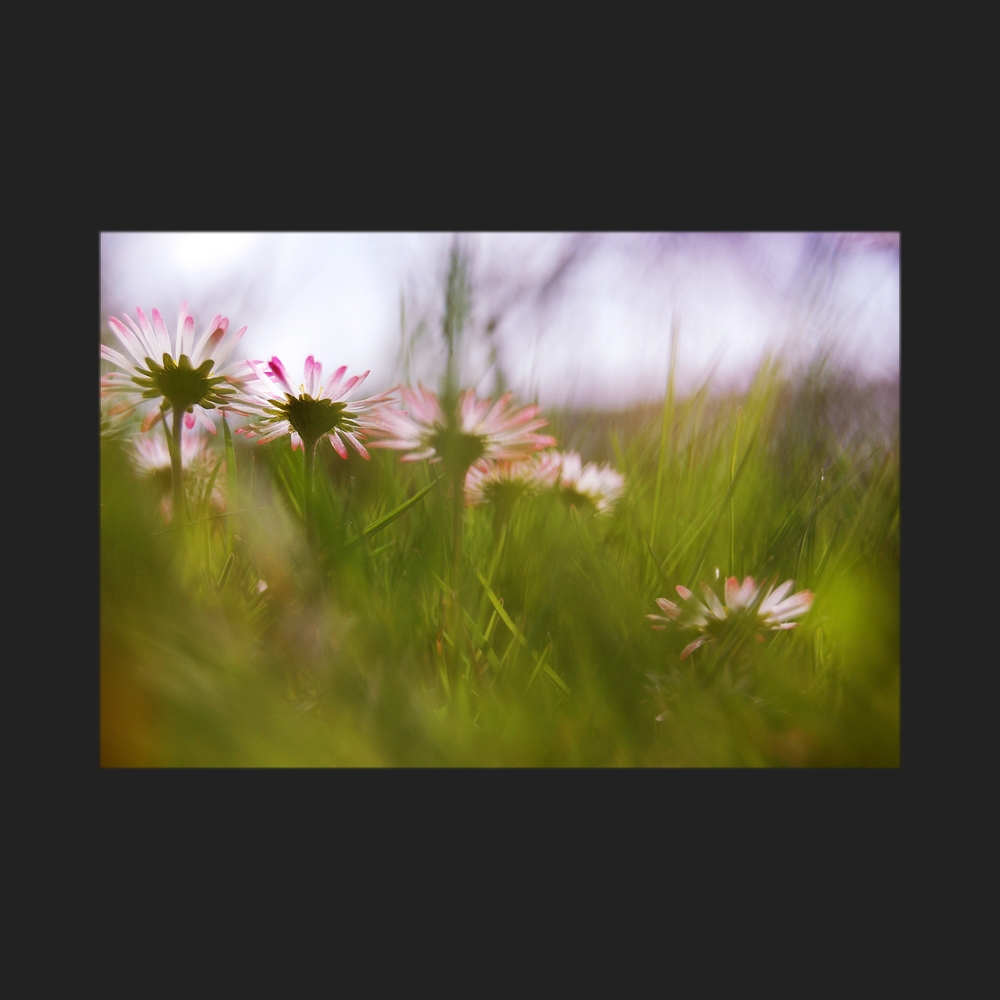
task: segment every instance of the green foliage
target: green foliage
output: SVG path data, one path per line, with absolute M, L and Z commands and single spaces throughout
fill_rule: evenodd
M 465 510 L 460 569 L 452 579 L 452 503 L 447 482 L 427 463 L 400 463 L 392 452 L 342 459 L 321 444 L 315 468 L 315 543 L 307 547 L 302 507 L 304 463 L 285 438 L 260 448 L 223 434 L 227 512 L 210 514 L 211 481 L 187 531 L 164 529 L 157 484 L 136 479 L 118 440 L 102 444 L 101 571 L 101 734 L 104 765 L 397 766 L 896 766 L 899 761 L 899 437 L 892 408 L 818 364 L 800 380 L 766 364 L 743 395 L 723 397 L 700 391 L 626 413 L 550 413 L 552 434 L 587 460 L 612 461 L 626 477 L 626 493 L 610 517 L 569 505 L 554 493 L 518 499 L 504 519 L 487 506 Z M 674 597 L 674 585 L 720 584 L 732 565 L 737 575 L 794 582 L 815 592 L 813 607 L 796 630 L 709 644 L 680 662 L 691 633 L 648 628 L 656 597 Z

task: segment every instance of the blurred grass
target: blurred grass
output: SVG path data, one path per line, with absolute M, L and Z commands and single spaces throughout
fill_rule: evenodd
M 198 520 L 182 539 L 159 520 L 160 485 L 136 479 L 118 439 L 101 443 L 101 753 L 104 766 L 896 766 L 899 762 L 899 501 L 898 422 L 891 388 L 856 385 L 820 361 L 795 380 L 773 364 L 763 366 L 745 393 L 718 397 L 705 388 L 672 402 L 615 413 L 549 413 L 560 446 L 617 466 L 627 479 L 626 495 L 609 518 L 566 506 L 555 493 L 520 501 L 504 524 L 487 507 L 467 511 L 460 596 L 466 640 L 443 629 L 450 550 L 448 496 L 442 483 L 367 539 L 363 531 L 435 481 L 434 468 L 384 452 L 342 461 L 328 447 L 317 458 L 317 552 L 306 551 L 301 520 L 302 456 L 282 440 L 259 449 L 238 439 L 229 454 L 228 514 Z M 690 637 L 648 628 L 655 597 L 729 573 L 731 561 L 738 576 L 792 578 L 817 596 L 801 626 L 747 652 L 705 648 L 682 664 L 678 654 Z

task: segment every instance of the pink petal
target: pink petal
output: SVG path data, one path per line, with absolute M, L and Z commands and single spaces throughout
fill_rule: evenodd
M 793 585 L 793 580 L 787 580 L 776 589 L 770 592 L 765 598 L 760 607 L 760 613 L 764 614 L 777 605 L 788 591 Z
M 235 332 L 224 345 L 220 344 L 217 350 L 216 355 L 213 359 L 217 368 L 222 365 L 232 352 L 240 341 L 247 330 L 247 326 L 245 325 Z
M 190 318 L 187 311 L 187 303 L 183 302 L 180 310 L 176 334 L 176 342 L 178 354 L 181 353 L 180 348 L 183 338 L 183 333 L 186 321 Z
M 696 640 L 685 647 L 680 656 L 680 660 L 684 660 L 686 658 L 698 648 L 709 640 L 705 636 Z
M 102 344 L 100 347 L 100 356 L 105 359 L 123 368 L 127 371 L 134 371 L 134 365 L 126 359 L 123 355 L 111 348 Z
M 340 383 L 347 369 L 346 365 L 337 368 L 324 387 L 322 394 L 324 398 L 330 398 L 332 393 Z
M 248 359 L 247 364 L 257 378 L 259 384 L 247 386 L 247 388 L 266 398 L 281 398 L 275 386 L 276 379 L 272 374 L 268 374 L 269 370 L 262 367 L 263 362 L 252 361 Z
M 352 388 L 357 389 L 366 379 L 370 373 L 370 370 L 367 370 L 357 377 L 356 381 L 352 380 L 353 383 Z
M 341 458 L 346 460 L 348 457 L 348 452 L 343 442 L 336 431 L 327 436 L 337 453 Z
M 288 421 L 282 421 L 262 435 L 257 445 L 266 444 L 290 433 L 290 425 Z
M 304 371 L 305 375 L 306 393 L 313 398 L 317 398 L 317 390 L 320 383 L 322 369 L 322 365 L 316 362 L 313 356 L 311 355 L 306 358 Z
M 681 585 L 677 585 L 675 589 L 682 599 L 687 600 L 692 597 L 692 592 L 688 589 Z
M 141 344 L 136 336 L 122 323 L 115 317 L 109 317 L 109 324 L 125 348 L 133 357 L 140 366 L 145 366 L 145 355 Z
M 186 316 L 184 323 L 181 343 L 178 347 L 178 357 L 185 353 L 190 359 L 194 338 L 194 321 L 192 316 Z
M 155 356 L 159 357 L 164 353 L 170 353 L 170 342 L 169 333 L 161 314 L 157 308 L 152 308 L 152 320 L 153 326 L 157 339 L 157 348 L 159 353 Z
M 292 431 L 290 435 L 291 445 L 293 451 L 297 450 L 301 447 L 303 447 L 301 437 L 296 431 Z
M 364 459 L 370 460 L 370 455 L 363 445 L 358 439 L 356 435 L 345 430 L 341 430 L 339 433 L 351 444 Z
M 194 413 L 186 413 L 184 419 L 184 426 L 188 429 L 192 429 L 195 425 L 196 419 Z
M 142 338 L 148 346 L 151 357 L 155 357 L 155 351 L 157 339 L 152 326 L 142 310 L 143 309 L 137 307 L 137 314 L 140 320 L 140 324 L 143 336 Z
M 147 415 L 143 421 L 140 428 L 143 433 L 146 432 L 163 418 L 163 410 L 156 408 Z
M 217 430 L 213 421 L 208 416 L 202 407 L 198 407 L 194 410 L 194 414 L 198 419 L 199 423 L 207 429 L 211 434 L 215 435 L 217 434 Z
M 206 329 L 194 348 L 191 358 L 193 366 L 198 367 L 205 358 L 212 358 L 216 347 L 223 338 L 230 322 L 219 314 L 213 320 Z
M 802 614 L 809 610 L 813 602 L 813 594 L 809 591 L 802 591 L 787 599 L 771 609 L 770 615 L 777 620 Z
M 712 613 L 717 619 L 723 619 L 727 616 L 725 610 L 714 591 L 706 584 L 702 582 L 701 587 Z
M 735 577 L 731 576 L 725 579 L 725 600 L 727 606 L 734 609 L 739 606 L 739 599 L 741 591 L 740 585 Z
M 297 395 L 292 388 L 283 365 L 277 357 L 272 357 L 269 362 L 271 374 L 275 377 L 289 395 L 293 397 Z
M 338 401 L 348 394 L 360 380 L 362 376 L 354 376 L 341 386 L 336 394 L 330 396 L 331 401 Z M 367 376 L 367 371 L 364 376 Z

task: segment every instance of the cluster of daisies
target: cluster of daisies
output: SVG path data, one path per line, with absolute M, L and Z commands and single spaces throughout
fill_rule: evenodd
M 446 412 L 436 394 L 421 386 L 403 387 L 363 398 L 353 398 L 370 372 L 348 377 L 346 366 L 339 367 L 324 381 L 322 365 L 311 356 L 306 359 L 302 380 L 296 387 L 284 364 L 275 356 L 268 361 L 247 359 L 226 365 L 247 327 L 230 334 L 228 319 L 218 314 L 196 340 L 194 321 L 183 305 L 173 340 L 157 308 L 149 318 L 138 308 L 138 321 L 113 317 L 108 321 L 123 350 L 101 345 L 101 356 L 119 369 L 101 378 L 102 424 L 109 428 L 144 404 L 157 403 L 141 423 L 145 433 L 171 412 L 183 415 L 184 438 L 175 427 L 184 473 L 206 463 L 206 443 L 200 432 L 217 433 L 210 412 L 215 409 L 248 418 L 235 432 L 263 444 L 288 436 L 292 447 L 310 452 L 325 439 L 344 460 L 351 449 L 368 460 L 368 446 L 404 451 L 401 461 L 443 462 L 448 473 L 462 477 L 467 505 L 479 505 L 506 495 L 532 495 L 546 489 L 559 489 L 568 499 L 591 505 L 598 513 L 609 513 L 625 489 L 622 475 L 610 467 L 582 463 L 579 454 L 554 451 L 555 438 L 537 432 L 547 424 L 536 405 L 516 407 L 509 392 L 494 402 L 467 391 L 460 395 L 453 412 Z M 138 468 L 151 472 L 171 468 L 170 443 L 138 438 L 134 458 Z
M 128 317 L 109 321 L 125 353 L 101 345 L 101 356 L 119 369 L 101 378 L 102 426 L 110 427 L 144 404 L 159 403 L 145 415 L 141 427 L 145 433 L 173 410 L 173 439 L 138 437 L 132 458 L 139 469 L 150 474 L 181 467 L 195 489 L 207 478 L 210 459 L 203 432 L 217 433 L 210 412 L 216 409 L 249 419 L 235 431 L 262 444 L 289 436 L 292 449 L 303 449 L 309 458 L 324 439 L 345 460 L 350 448 L 368 460 L 368 446 L 403 451 L 402 460 L 442 463 L 450 476 L 463 482 L 466 504 L 475 505 L 557 488 L 568 500 L 589 504 L 599 513 L 609 513 L 625 489 L 622 475 L 606 465 L 583 464 L 579 454 L 554 451 L 555 438 L 537 432 L 547 425 L 536 404 L 517 408 L 509 391 L 494 402 L 466 390 L 447 411 L 436 394 L 422 386 L 404 387 L 363 398 L 352 398 L 370 373 L 347 377 L 346 365 L 338 368 L 324 381 L 322 365 L 311 356 L 306 359 L 302 381 L 295 387 L 283 362 L 246 359 L 226 365 L 247 327 L 230 334 L 228 318 L 216 315 L 196 340 L 194 321 L 183 305 L 172 340 L 158 309 L 149 318 L 138 308 L 138 324 Z M 758 631 L 790 629 L 811 606 L 813 597 L 808 590 L 789 595 L 791 580 L 765 591 L 749 576 L 741 583 L 731 576 L 725 583 L 725 604 L 703 583 L 704 604 L 682 585 L 677 587 L 681 605 L 661 597 L 656 601 L 664 615 L 649 615 L 658 630 L 670 624 L 697 633 L 680 658 L 727 633 L 739 621 Z M 222 505 L 221 483 L 217 480 L 211 499 Z

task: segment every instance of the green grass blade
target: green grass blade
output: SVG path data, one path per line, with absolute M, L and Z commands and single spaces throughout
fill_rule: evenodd
M 650 551 L 654 543 L 662 486 L 663 472 L 667 447 L 668 433 L 671 428 L 674 402 L 674 385 L 679 324 L 679 318 L 675 310 L 671 325 L 671 342 L 666 393 L 664 399 L 658 461 L 649 539 Z
M 654 568 L 659 579 L 665 590 L 669 592 L 670 586 L 669 582 L 662 568 L 657 561 L 655 554 L 650 544 L 647 539 L 646 546 L 652 561 Z
M 776 559 L 787 536 L 791 534 L 797 513 L 803 501 L 809 493 L 813 484 L 809 482 L 804 488 L 784 520 L 769 542 L 764 554 L 764 562 L 765 566 L 770 562 Z
M 224 459 L 220 458 L 216 463 L 207 483 L 207 485 L 198 507 L 199 519 L 206 516 L 209 506 L 211 496 L 218 473 L 223 463 Z
M 291 483 L 285 470 L 280 466 L 276 466 L 274 470 L 279 480 L 285 494 L 286 500 L 289 502 L 298 518 L 302 519 L 301 492 L 301 487 L 297 488 Z
M 709 505 L 700 517 L 695 520 L 666 556 L 662 564 L 665 573 L 669 569 L 675 573 L 681 559 L 697 540 L 698 534 L 722 508 L 723 500 L 716 500 L 716 502 Z
M 476 573 L 497 613 L 519 643 L 525 648 L 530 650 L 530 646 L 523 634 L 513 622 L 494 593 L 490 588 L 484 576 L 477 567 Z
M 235 554 L 231 552 L 224 566 L 217 583 L 217 590 L 221 593 L 226 585 L 233 567 L 235 559 Z
M 543 671 L 558 688 L 568 695 L 571 695 L 571 690 L 562 678 L 555 672 L 551 666 L 546 663 L 543 668 Z
M 363 540 L 367 540 L 390 524 L 417 503 L 439 483 L 443 477 L 439 477 L 425 487 L 420 490 L 412 497 L 364 529 L 359 536 L 348 543 L 349 547 Z
M 525 689 L 525 694 L 529 691 L 539 673 L 545 665 L 545 661 L 552 647 L 551 641 L 543 650 L 542 654 L 536 657 L 536 665 L 533 671 Z
M 225 454 L 227 469 L 227 492 L 231 495 L 235 488 L 236 484 L 236 463 L 234 443 L 231 431 L 229 427 L 225 412 L 222 417 L 224 436 Z
M 493 555 L 486 581 L 487 588 L 491 587 L 503 550 L 507 535 L 507 525 L 505 524 L 501 529 L 500 537 Z M 487 594 L 484 592 L 477 615 L 478 620 L 482 621 L 486 610 L 487 602 Z
M 843 520 L 842 516 L 838 520 L 829 543 L 816 571 L 813 586 L 815 588 L 821 578 L 831 554 Z
M 693 586 L 696 582 L 695 578 L 700 570 L 717 526 L 720 515 L 730 497 L 734 492 L 741 478 L 753 449 L 761 424 L 758 423 L 750 442 L 725 496 L 706 538 L 698 558 L 688 578 Z
M 495 610 L 491 616 L 489 623 L 484 634 L 485 641 L 489 643 L 499 617 Z
M 486 637 L 479 629 L 471 615 L 463 608 L 463 616 L 470 629 L 474 640 L 480 649 L 485 648 L 487 641 Z
M 226 494 L 227 507 L 232 508 L 236 490 L 236 461 L 234 443 L 232 433 L 229 427 L 226 414 L 222 413 L 222 420 L 223 425 L 226 467 Z M 226 520 L 227 548 L 232 552 L 233 544 L 233 532 L 232 521 Z

